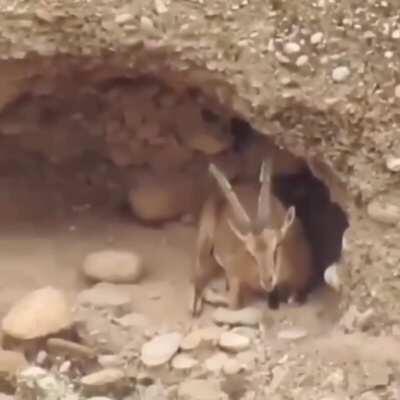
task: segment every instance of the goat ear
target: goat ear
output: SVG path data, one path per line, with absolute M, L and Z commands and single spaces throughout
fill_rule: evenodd
M 227 221 L 228 225 L 231 230 L 235 235 L 237 238 L 243 242 L 245 242 L 248 236 L 248 235 L 242 233 L 235 225 L 232 220 L 228 219 Z
M 285 218 L 281 228 L 281 231 L 282 237 L 286 237 L 285 236 L 291 227 L 296 217 L 296 213 L 295 208 L 294 206 L 291 206 L 287 211 L 285 215 Z

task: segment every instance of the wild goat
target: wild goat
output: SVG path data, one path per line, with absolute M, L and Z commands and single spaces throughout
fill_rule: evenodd
M 246 288 L 252 291 L 267 294 L 270 308 L 277 308 L 280 301 L 304 301 L 313 277 L 312 259 L 310 246 L 305 236 L 301 222 L 297 217 L 293 206 L 286 209 L 271 191 L 272 162 L 269 157 L 262 164 L 260 172 L 260 189 L 249 183 L 238 184 L 233 188 L 224 174 L 214 164 L 210 164 L 209 171 L 214 178 L 221 191 L 217 190 L 210 195 L 203 206 L 199 222 L 193 283 L 194 293 L 192 308 L 193 315 L 201 313 L 202 296 L 204 289 L 221 267 L 225 272 L 228 294 L 228 306 L 233 309 L 240 307 L 242 289 Z M 247 214 L 253 210 L 253 215 Z

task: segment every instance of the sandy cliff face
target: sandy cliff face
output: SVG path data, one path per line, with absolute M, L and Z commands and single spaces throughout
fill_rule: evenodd
M 0 109 L 5 110 L 28 91 L 36 95 L 68 93 L 70 99 L 78 87 L 96 85 L 104 81 L 147 75 L 158 78 L 179 92 L 193 87 L 218 104 L 224 112 L 239 115 L 262 134 L 270 136 L 273 142 L 299 156 L 323 161 L 326 165 L 316 170 L 329 186 L 348 215 L 350 226 L 346 233 L 346 248 L 341 261 L 343 285 L 342 312 L 354 306 L 361 312 L 371 312 L 373 323 L 367 326 L 371 333 L 398 333 L 400 273 L 400 199 L 400 139 L 399 128 L 400 80 L 399 76 L 400 56 L 397 50 L 400 42 L 400 24 L 394 2 L 352 1 L 267 1 L 262 0 L 212 1 L 103 1 L 33 2 L 0 1 Z M 35 131 L 28 141 L 35 143 Z M 123 167 L 124 155 L 117 157 Z M 177 150 L 176 157 L 185 157 Z

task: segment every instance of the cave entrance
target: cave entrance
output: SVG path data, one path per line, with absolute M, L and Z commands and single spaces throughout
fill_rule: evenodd
M 294 205 L 312 244 L 315 267 L 322 278 L 325 269 L 340 258 L 343 232 L 347 227 L 347 219 L 341 208 L 330 200 L 328 188 L 312 174 L 305 160 L 276 147 L 267 137 L 257 133 L 248 123 L 230 110 L 216 103 L 194 88 L 171 87 L 150 77 L 135 78 L 115 77 L 90 84 L 59 80 L 50 82 L 43 78 L 37 80 L 0 113 L 0 212 L 2 223 L 0 234 L 0 252 L 3 262 L 3 282 L 8 282 L 0 297 L 0 310 L 4 311 L 15 299 L 30 289 L 49 284 L 62 287 L 73 293 L 87 285 L 79 272 L 85 255 L 92 251 L 110 247 L 137 252 L 143 257 L 147 272 L 142 281 L 133 288 L 132 295 L 137 309 L 163 321 L 188 317 L 189 279 L 196 233 L 196 215 L 207 194 L 207 167 L 210 161 L 219 165 L 231 180 L 257 180 L 261 161 L 266 153 L 273 154 L 276 173 L 274 180 L 274 191 L 286 205 Z M 311 300 L 312 313 L 316 303 Z

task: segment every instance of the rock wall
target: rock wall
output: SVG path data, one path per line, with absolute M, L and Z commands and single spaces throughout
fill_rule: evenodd
M 28 2 L 20 1 L 1 1 L 0 30 L 0 106 L 4 107 L 18 97 L 33 81 L 44 78 L 67 78 L 91 81 L 143 72 L 150 73 L 179 87 L 194 86 L 242 116 L 261 132 L 271 136 L 275 143 L 286 147 L 295 154 L 317 157 L 331 167 L 347 190 L 346 204 L 351 226 L 346 235 L 348 247 L 344 258 L 346 281 L 343 299 L 344 307 L 351 303 L 361 310 L 371 309 L 376 317 L 373 330 L 394 329 L 400 315 L 398 298 L 400 253 L 398 249 L 400 212 L 398 197 L 399 117 L 400 87 L 398 74 L 400 57 L 396 51 L 400 37 L 400 26 L 393 2 L 327 1 L 280 1 L 246 0 L 230 2 L 174 1 L 161 0 L 126 2 Z

